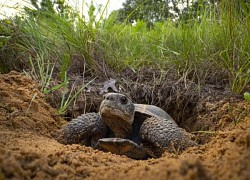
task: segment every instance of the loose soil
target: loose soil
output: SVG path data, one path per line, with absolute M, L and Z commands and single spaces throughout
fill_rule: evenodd
M 250 104 L 241 99 L 237 98 L 230 98 L 222 96 L 218 99 L 211 100 L 211 94 L 200 100 L 195 105 L 195 110 L 184 118 L 178 118 L 178 124 L 190 131 L 196 131 L 194 134 L 200 146 L 190 148 L 180 155 L 172 154 L 166 152 L 160 159 L 134 160 L 126 157 L 91 149 L 93 148 L 77 145 L 62 145 L 56 141 L 57 132 L 67 122 L 57 115 L 57 111 L 50 106 L 45 100 L 44 95 L 38 91 L 38 85 L 28 77 L 23 74 L 12 72 L 0 76 L 0 179 L 114 179 L 242 179 L 246 180 L 250 178 Z M 166 110 L 169 108 L 161 106 Z

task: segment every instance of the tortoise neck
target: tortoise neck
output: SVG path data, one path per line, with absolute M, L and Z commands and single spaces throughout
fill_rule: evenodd
M 132 134 L 132 125 L 121 119 L 117 118 L 113 118 L 102 116 L 102 119 L 107 126 L 113 131 L 115 137 L 118 138 L 126 138 Z

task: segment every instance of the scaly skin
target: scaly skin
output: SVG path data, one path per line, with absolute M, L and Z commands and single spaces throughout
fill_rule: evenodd
M 77 117 L 69 122 L 61 131 L 58 141 L 64 144 L 82 144 L 88 146 L 95 147 L 97 143 L 98 140 L 107 136 L 107 127 L 103 122 L 100 117 L 101 116 L 97 113 L 88 113 Z
M 145 143 L 153 144 L 154 146 L 152 146 L 146 147 L 151 155 L 152 156 L 160 156 L 157 154 L 162 154 L 159 152 L 161 148 L 163 153 L 164 150 L 177 153 L 181 152 L 187 148 L 191 146 L 196 146 L 197 144 L 193 141 L 190 138 L 185 130 L 179 127 L 178 126 L 174 121 L 160 118 L 156 117 L 152 117 L 146 119 L 141 126 L 139 134 L 140 134 L 141 138 Z M 158 149 L 155 153 L 155 145 Z
M 146 149 L 143 147 L 137 144 L 131 140 L 127 139 L 119 138 L 103 138 L 98 141 L 98 149 L 105 151 L 108 151 L 112 153 L 121 155 L 125 155 L 131 158 L 136 159 L 147 159 L 149 156 Z

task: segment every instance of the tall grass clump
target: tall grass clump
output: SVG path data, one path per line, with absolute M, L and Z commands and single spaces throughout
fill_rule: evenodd
M 249 4 L 233 0 L 228 1 L 224 0 L 217 4 L 204 6 L 197 12 L 196 16 L 188 19 L 180 19 L 174 22 L 170 19 L 163 22 L 156 22 L 152 28 L 148 28 L 146 22 L 142 21 L 137 21 L 134 25 L 123 23 L 116 23 L 115 19 L 116 14 L 114 13 L 105 21 L 103 30 L 101 32 L 100 43 L 105 52 L 104 57 L 114 66 L 119 69 L 129 66 L 136 69 L 146 65 L 155 67 L 166 70 L 170 69 L 174 69 L 181 75 L 189 77 L 201 84 L 207 83 L 207 80 L 213 76 L 218 76 L 215 71 L 221 72 L 217 74 L 225 74 L 230 85 L 232 92 L 237 93 L 242 93 L 250 81 L 250 60 L 249 56 L 250 34 L 249 28 L 250 22 Z M 214 77 L 218 79 L 223 77 Z
M 99 43 L 105 50 L 106 59 L 113 65 L 119 69 L 129 66 L 133 68 L 139 68 L 146 65 L 164 69 L 166 70 L 170 68 L 176 69 L 180 74 L 184 74 L 188 72 L 192 72 L 197 70 L 199 65 L 205 61 L 208 61 L 212 59 L 212 53 L 217 54 L 214 52 L 213 43 L 210 33 L 217 30 L 213 25 L 205 13 L 201 22 L 193 20 L 188 23 L 181 21 L 177 23 L 170 20 L 163 22 L 159 22 L 155 23 L 153 28 L 148 29 L 146 22 L 142 21 L 138 21 L 135 25 L 122 24 L 118 24 L 111 20 L 114 19 L 111 15 L 104 25 L 105 27 L 101 33 L 101 41 Z
M 221 5 L 221 12 L 222 10 L 220 25 L 221 23 L 221 32 L 217 38 L 222 48 L 219 54 L 219 59 L 220 63 L 224 69 L 228 72 L 230 85 L 232 91 L 236 93 L 241 93 L 250 81 L 250 30 L 249 32 L 250 26 L 250 12 L 249 14 L 250 7 L 250 3 L 245 3 L 238 1 L 228 0 L 230 1 L 224 1 Z

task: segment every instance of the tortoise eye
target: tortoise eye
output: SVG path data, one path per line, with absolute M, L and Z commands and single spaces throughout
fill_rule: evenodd
M 122 104 L 127 104 L 128 101 L 126 97 L 121 97 L 120 100 Z

